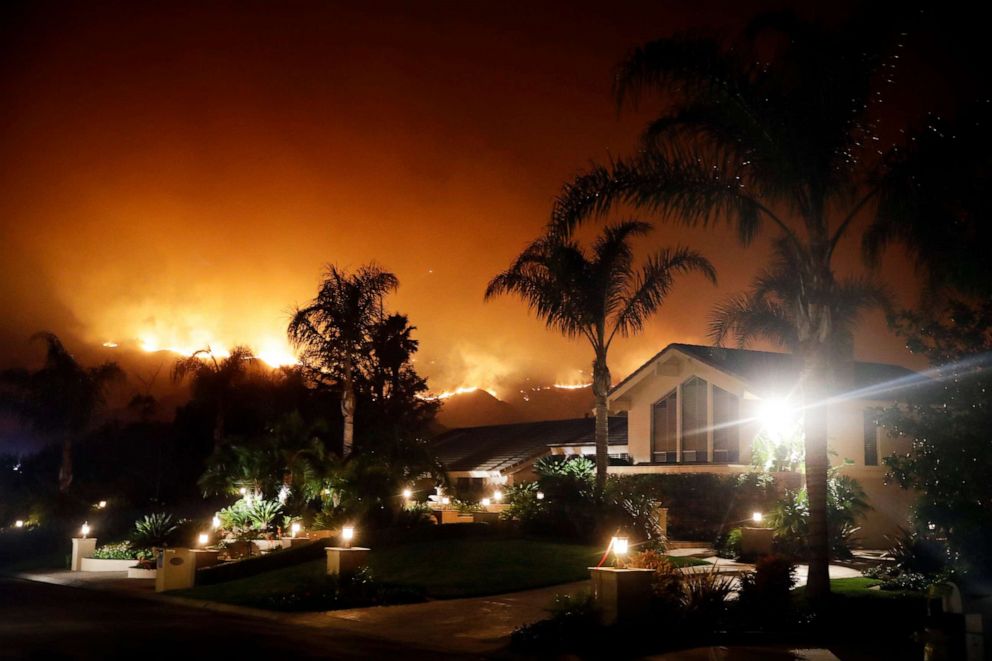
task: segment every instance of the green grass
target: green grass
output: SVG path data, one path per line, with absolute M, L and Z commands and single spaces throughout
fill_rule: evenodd
M 490 595 L 561 584 L 589 578 L 588 568 L 598 563 L 603 549 L 583 545 L 520 539 L 462 539 L 415 543 L 371 551 L 369 564 L 373 577 L 380 583 L 411 588 L 431 598 L 454 598 Z M 176 592 L 187 597 L 245 605 L 258 605 L 260 595 L 283 594 L 307 590 L 325 579 L 325 561 L 320 559 L 238 580 Z M 675 566 L 694 566 L 707 563 L 696 558 L 671 558 Z
M 678 568 L 698 566 L 708 565 L 712 564 L 709 561 L 698 558 L 687 556 L 667 556 L 672 565 Z
M 870 589 L 882 584 L 881 580 L 865 577 L 831 579 L 830 583 L 832 595 L 845 598 L 889 600 L 914 599 L 923 599 L 923 594 L 918 592 L 899 590 Z M 795 588 L 794 593 L 801 598 L 805 598 L 805 587 Z

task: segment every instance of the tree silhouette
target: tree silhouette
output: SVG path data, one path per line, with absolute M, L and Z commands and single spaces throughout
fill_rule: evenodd
M 860 300 L 855 310 L 878 299 L 868 282 L 838 282 L 832 259 L 842 240 L 852 234 L 863 215 L 878 223 L 878 200 L 887 199 L 894 182 L 886 176 L 891 157 L 883 153 L 871 111 L 882 100 L 874 81 L 889 76 L 895 60 L 890 55 L 899 32 L 898 17 L 871 8 L 833 29 L 806 22 L 789 13 L 773 13 L 754 19 L 744 36 L 725 48 L 716 40 L 695 36 L 679 36 L 652 41 L 636 49 L 618 66 L 615 91 L 618 103 L 637 102 L 645 91 L 660 91 L 665 104 L 659 117 L 647 125 L 638 155 L 592 168 L 565 185 L 553 208 L 551 229 L 566 233 L 587 218 L 605 214 L 618 205 L 633 205 L 690 225 L 732 224 L 741 243 L 749 244 L 761 228 L 771 226 L 777 237 L 773 269 L 759 277 L 751 297 L 738 298 L 720 311 L 724 318 L 716 336 L 733 326 L 744 340 L 761 333 L 785 341 L 802 360 L 804 399 L 809 403 L 823 402 L 833 390 L 832 372 L 841 335 L 847 336 L 850 320 L 834 316 L 853 307 L 839 302 L 848 295 Z M 806 411 L 806 471 L 810 508 L 810 550 L 809 593 L 815 600 L 829 592 L 826 513 L 827 449 L 826 410 L 815 406 Z M 877 233 L 880 246 L 893 234 Z
M 596 485 L 600 494 L 605 485 L 608 462 L 608 421 L 607 398 L 611 384 L 607 353 L 617 335 L 627 336 L 640 330 L 648 318 L 656 312 L 670 291 L 676 274 L 698 271 L 715 283 L 716 275 L 711 263 L 696 252 L 685 248 L 666 249 L 653 254 L 639 267 L 635 265 L 630 238 L 646 234 L 652 229 L 648 223 L 628 221 L 606 227 L 594 243 L 590 255 L 575 241 L 553 233 L 536 241 L 523 252 L 509 269 L 498 275 L 489 283 L 485 296 L 487 300 L 501 294 L 515 293 L 550 327 L 570 338 L 585 337 L 593 349 L 593 389 L 595 400 Z
M 300 352 L 300 361 L 318 381 L 330 383 L 341 392 L 341 409 L 344 420 L 342 457 L 347 457 L 351 452 L 354 442 L 354 422 L 356 406 L 355 383 L 356 372 L 365 352 L 372 329 L 384 319 L 383 305 L 385 296 L 399 286 L 395 275 L 371 263 L 350 274 L 332 264 L 327 267 L 316 298 L 306 305 L 295 310 L 288 327 L 289 340 Z
M 209 347 L 195 352 L 191 355 L 177 360 L 172 371 L 172 379 L 178 383 L 189 377 L 191 381 L 193 399 L 207 403 L 214 411 L 214 424 L 212 434 L 215 451 L 224 441 L 226 417 L 232 391 L 245 376 L 253 360 L 253 352 L 247 346 L 235 346 L 229 355 L 219 360 Z
M 66 493 L 73 480 L 73 440 L 88 428 L 94 415 L 105 403 L 106 391 L 112 382 L 123 380 L 125 374 L 115 362 L 108 362 L 89 368 L 81 366 L 54 333 L 40 332 L 31 337 L 32 341 L 44 342 L 46 352 L 43 367 L 33 372 L 23 369 L 6 370 L 0 377 L 0 405 L 44 435 L 61 442 L 62 449 L 58 480 L 59 492 Z

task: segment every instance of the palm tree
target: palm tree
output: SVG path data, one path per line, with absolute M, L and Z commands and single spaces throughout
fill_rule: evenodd
M 59 492 L 66 493 L 73 480 L 72 449 L 74 438 L 87 429 L 94 415 L 105 403 L 107 390 L 111 383 L 122 380 L 125 374 L 115 362 L 108 362 L 89 368 L 81 366 L 54 333 L 41 332 L 32 336 L 31 340 L 45 343 L 46 353 L 43 367 L 33 372 L 22 369 L 12 369 L 0 374 L 0 405 L 4 408 L 42 433 L 61 440 L 62 449 L 61 463 L 58 476 Z
M 605 214 L 621 203 L 647 209 L 689 225 L 733 224 L 741 243 L 748 244 L 762 227 L 771 225 L 776 235 L 777 263 L 766 277 L 792 279 L 776 298 L 760 292 L 771 283 L 759 284 L 757 295 L 737 303 L 754 303 L 753 315 L 739 317 L 735 327 L 747 338 L 759 312 L 771 318 L 804 364 L 803 382 L 808 402 L 822 401 L 831 390 L 831 366 L 840 333 L 846 333 L 850 319 L 838 318 L 838 297 L 858 294 L 834 277 L 834 252 L 887 189 L 886 162 L 869 112 L 880 98 L 872 83 L 895 65 L 886 55 L 897 26 L 892 16 L 860 15 L 833 31 L 801 20 L 786 12 L 756 18 L 744 37 L 727 49 L 711 39 L 681 36 L 656 40 L 634 50 L 618 67 L 615 91 L 619 103 L 636 102 L 645 90 L 658 90 L 667 103 L 660 116 L 648 125 L 638 155 L 593 168 L 565 185 L 554 206 L 551 227 L 565 233 L 588 217 Z M 806 417 L 806 475 L 810 507 L 810 595 L 816 599 L 828 593 L 828 542 L 826 525 L 827 433 L 824 409 L 813 407 Z M 871 302 L 870 292 L 864 290 L 862 303 Z
M 254 357 L 252 350 L 246 346 L 235 346 L 229 355 L 219 360 L 209 347 L 195 352 L 190 356 L 178 359 L 173 368 L 172 377 L 175 382 L 183 381 L 186 377 L 191 377 L 193 398 L 207 403 L 214 410 L 214 423 L 212 435 L 215 450 L 220 447 L 224 440 L 227 409 L 233 388 L 245 377 Z
M 641 330 L 648 318 L 658 310 L 669 292 L 676 274 L 699 271 L 715 284 L 715 271 L 709 261 L 696 252 L 685 248 L 664 249 L 648 257 L 642 267 L 636 268 L 630 242 L 631 237 L 647 234 L 652 228 L 648 223 L 628 221 L 606 227 L 594 243 L 589 256 L 576 241 L 552 232 L 526 248 L 509 269 L 499 274 L 489 283 L 485 296 L 487 300 L 501 294 L 512 293 L 518 295 L 548 326 L 570 338 L 585 337 L 593 349 L 593 391 L 595 399 L 596 484 L 599 494 L 605 485 L 608 462 L 608 422 L 607 399 L 611 383 L 608 361 L 608 352 L 616 336 L 627 336 Z
M 288 327 L 289 340 L 300 352 L 300 362 L 319 380 L 330 379 L 341 392 L 341 409 L 344 420 L 342 457 L 347 457 L 351 452 L 354 440 L 354 419 L 356 406 L 355 385 L 356 370 L 367 347 L 372 329 L 384 319 L 383 305 L 385 296 L 398 287 L 398 278 L 393 274 L 371 264 L 360 268 L 352 275 L 332 265 L 327 266 L 317 297 L 307 305 L 295 310 Z

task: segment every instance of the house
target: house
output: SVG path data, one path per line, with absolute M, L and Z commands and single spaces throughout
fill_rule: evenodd
M 610 473 L 707 472 L 730 474 L 753 470 L 754 441 L 777 425 L 787 425 L 801 416 L 795 391 L 800 372 L 799 362 L 790 354 L 672 343 L 611 389 L 609 404 L 611 414 L 627 414 L 627 449 L 633 465 L 610 467 Z M 881 460 L 889 454 L 909 452 L 910 440 L 890 437 L 874 424 L 874 410 L 892 402 L 902 390 L 918 385 L 920 377 L 906 368 L 882 363 L 854 362 L 844 376 L 844 393 L 822 404 L 828 408 L 828 449 L 832 465 L 861 484 L 873 508 L 857 534 L 867 546 L 886 546 L 885 536 L 906 523 L 913 495 L 884 481 L 886 469 Z
M 533 464 L 540 458 L 552 454 L 594 454 L 594 417 L 484 426 L 449 430 L 430 441 L 432 450 L 446 468 L 449 476 L 457 487 L 464 488 L 492 485 L 510 485 L 534 480 Z M 626 456 L 626 417 L 610 417 L 610 454 L 618 458 Z
M 610 465 L 610 474 L 705 472 L 730 475 L 754 470 L 760 441 L 783 442 L 788 434 L 795 438 L 802 415 L 795 390 L 801 373 L 798 361 L 791 354 L 672 343 L 615 386 L 609 394 L 611 456 L 625 458 L 624 465 Z M 820 405 L 828 408 L 828 446 L 831 462 L 842 473 L 856 479 L 866 492 L 873 509 L 866 518 L 858 535 L 866 546 L 878 547 L 888 545 L 884 537 L 906 524 L 913 495 L 893 485 L 885 485 L 884 456 L 910 451 L 910 439 L 893 438 L 879 430 L 874 423 L 874 410 L 892 402 L 902 390 L 915 386 L 922 380 L 915 373 L 900 366 L 856 361 L 843 374 L 843 393 Z M 533 480 L 533 462 L 548 454 L 594 454 L 592 417 L 582 419 L 493 426 L 453 430 L 434 440 L 435 449 L 455 481 L 502 484 Z M 786 483 L 799 483 L 802 477 L 795 473 Z

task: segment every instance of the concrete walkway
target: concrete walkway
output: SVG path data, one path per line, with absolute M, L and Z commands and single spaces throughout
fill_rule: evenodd
M 59 570 L 21 573 L 19 578 L 53 584 L 126 593 L 141 598 L 172 602 L 176 605 L 250 616 L 291 624 L 340 631 L 459 654 L 484 655 L 495 653 L 505 647 L 512 632 L 518 627 L 546 618 L 555 594 L 564 593 L 572 594 L 592 588 L 590 581 L 586 581 L 488 597 L 430 601 L 425 603 L 308 613 L 287 613 L 257 609 L 155 593 L 153 579 L 127 579 L 125 572 L 88 573 Z M 715 570 L 720 574 L 736 575 L 743 571 L 754 569 L 754 565 L 711 556 L 705 559 L 713 564 L 683 568 L 684 573 L 703 573 Z M 830 578 L 860 577 L 858 570 L 837 565 L 830 565 Z M 797 586 L 806 585 L 808 565 L 797 565 Z
M 488 597 L 429 601 L 424 603 L 307 613 L 289 613 L 257 609 L 155 593 L 153 579 L 127 579 L 125 572 L 75 572 L 57 570 L 18 573 L 18 578 L 49 584 L 123 593 L 136 597 L 219 612 L 267 619 L 288 624 L 336 631 L 460 655 L 481 656 L 495 653 L 506 647 L 513 629 L 546 618 L 548 608 L 557 593 L 573 594 L 591 588 L 590 580 Z

